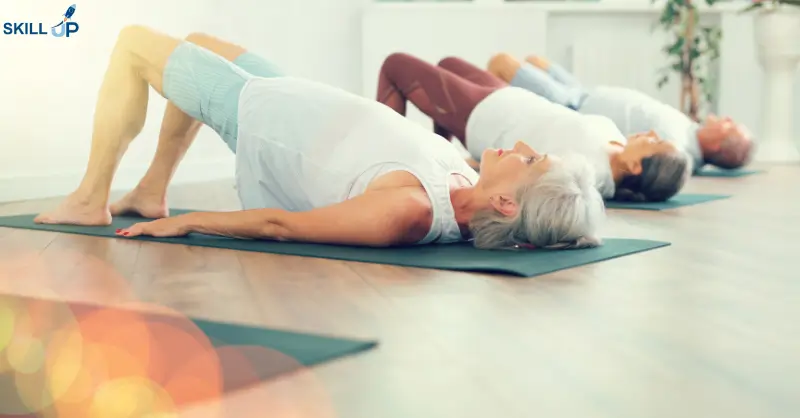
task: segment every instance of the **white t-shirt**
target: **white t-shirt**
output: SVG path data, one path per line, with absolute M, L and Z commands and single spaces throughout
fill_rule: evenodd
M 338 203 L 361 194 L 374 178 L 390 171 L 405 170 L 415 175 L 425 188 L 432 203 L 434 219 L 429 233 L 420 243 L 458 241 L 462 239 L 450 198 L 449 181 L 452 174 L 461 174 L 474 184 L 479 180 L 477 174 L 447 141 L 402 116 L 385 105 L 320 83 L 288 77 L 252 79 L 242 90 L 239 101 L 239 126 L 237 149 L 237 182 L 240 199 L 244 208 L 279 208 L 291 211 L 306 211 Z
M 597 187 L 604 198 L 611 198 L 616 191 L 607 150 L 609 142 L 616 141 L 624 145 L 627 139 L 608 118 L 583 115 L 521 88 L 507 87 L 498 90 L 490 95 L 476 106 L 467 122 L 466 137 L 467 150 L 478 161 L 483 151 L 488 148 L 511 148 L 518 141 L 523 141 L 538 152 L 561 156 L 573 153 L 585 156 L 594 167 L 598 182 Z
M 693 167 L 695 171 L 701 168 L 704 162 L 697 138 L 698 124 L 693 121 L 674 107 L 665 104 L 641 92 L 628 88 L 604 86 L 599 86 L 589 90 L 586 98 L 578 110 L 582 114 L 604 116 L 610 118 L 625 136 L 646 132 L 653 130 L 663 139 L 670 142 L 690 155 L 693 161 Z

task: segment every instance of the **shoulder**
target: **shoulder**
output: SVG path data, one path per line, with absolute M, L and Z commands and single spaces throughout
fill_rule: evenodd
M 383 197 L 385 204 L 390 206 L 390 214 L 387 225 L 395 234 L 402 237 L 401 241 L 410 244 L 415 243 L 427 236 L 433 221 L 433 203 L 423 187 L 403 187 L 385 191 Z
M 403 219 L 411 223 L 415 223 L 419 222 L 428 223 L 432 220 L 433 210 L 433 205 L 432 201 L 433 197 L 429 196 L 425 189 L 421 187 L 410 187 L 406 188 L 398 189 L 395 201 Z

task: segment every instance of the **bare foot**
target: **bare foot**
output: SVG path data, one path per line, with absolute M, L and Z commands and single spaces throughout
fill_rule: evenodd
M 159 194 L 152 194 L 137 190 L 133 190 L 118 201 L 111 205 L 110 211 L 112 215 L 117 216 L 117 215 L 134 214 L 145 218 L 154 219 L 164 218 L 169 216 L 169 211 L 166 199 Z
M 57 224 L 74 225 L 97 226 L 106 226 L 111 224 L 112 218 L 111 214 L 108 209 L 104 204 L 97 204 L 78 197 L 74 194 L 69 196 L 55 209 L 51 211 L 42 213 L 34 219 L 34 222 L 40 224 Z

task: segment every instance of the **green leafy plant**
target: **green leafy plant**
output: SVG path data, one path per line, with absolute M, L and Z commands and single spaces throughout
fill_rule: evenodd
M 715 26 L 701 26 L 697 8 L 693 0 L 666 0 L 657 24 L 671 36 L 663 51 L 667 56 L 669 64 L 659 70 L 658 89 L 663 88 L 669 81 L 671 74 L 676 73 L 681 80 L 680 110 L 694 120 L 699 120 L 700 107 L 709 105 L 713 102 L 714 82 L 711 76 L 711 67 L 719 57 L 719 47 L 722 35 L 720 28 Z M 703 0 L 708 6 L 712 6 L 717 0 Z
M 754 0 L 751 4 L 739 13 L 744 13 L 749 12 L 755 10 L 773 9 L 781 5 L 788 5 L 793 6 L 800 7 L 800 0 Z

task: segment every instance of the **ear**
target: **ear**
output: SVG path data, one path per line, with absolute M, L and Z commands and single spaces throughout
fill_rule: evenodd
M 625 168 L 627 172 L 635 176 L 640 175 L 642 171 L 641 160 L 637 158 L 638 159 L 630 159 L 625 161 Z
M 514 199 L 507 195 L 495 195 L 490 198 L 490 201 L 495 210 L 501 213 L 505 216 L 510 217 L 516 215 L 518 210 L 518 206 Z
M 723 144 L 725 138 L 723 136 L 721 139 L 717 140 L 708 141 L 707 145 L 706 146 L 705 152 L 714 153 L 718 152 L 721 150 L 722 142 Z

